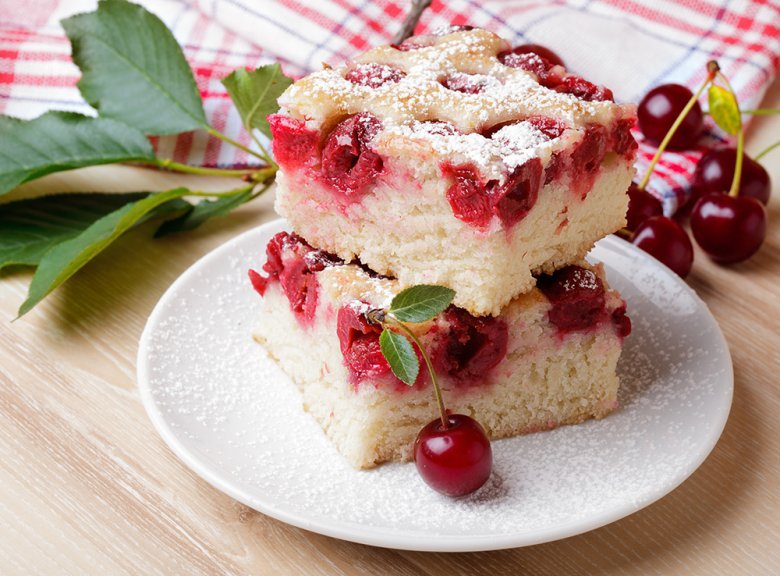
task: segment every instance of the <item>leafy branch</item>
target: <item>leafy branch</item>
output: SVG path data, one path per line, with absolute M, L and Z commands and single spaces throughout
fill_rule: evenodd
M 180 188 L 165 191 L 118 194 L 62 194 L 0 204 L 0 267 L 19 265 L 37 267 L 19 315 L 23 315 L 131 228 L 150 220 L 160 220 L 155 237 L 191 230 L 213 217 L 219 217 L 263 194 L 273 183 L 278 167 L 254 131 L 271 138 L 266 116 L 279 110 L 276 100 L 292 82 L 277 64 L 233 72 L 222 80 L 255 147 L 246 146 L 209 126 L 194 76 L 175 38 L 156 15 L 126 0 L 100 0 L 97 10 L 67 18 L 62 24 L 71 43 L 73 60 L 83 74 L 77 85 L 84 99 L 96 110 L 96 117 L 54 110 L 27 121 L 0 115 L 0 197 L 22 184 L 52 173 L 103 164 L 131 162 L 183 173 L 236 178 L 243 183 L 225 192 L 205 192 Z M 257 166 L 238 169 L 192 166 L 156 156 L 147 136 L 170 135 L 200 129 L 260 160 Z

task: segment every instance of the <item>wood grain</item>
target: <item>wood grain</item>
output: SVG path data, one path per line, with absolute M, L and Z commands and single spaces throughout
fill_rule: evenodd
M 638 513 L 600 529 L 561 541 L 513 550 L 465 554 L 432 554 L 386 550 L 336 540 L 285 525 L 251 510 L 210 487 L 179 462 L 153 430 L 141 404 L 135 384 L 135 361 L 138 339 L 148 314 L 169 284 L 199 257 L 241 231 L 273 218 L 270 196 L 194 233 L 150 241 L 150 228 L 141 228 L 103 254 L 26 317 L 11 324 L 31 274 L 22 268 L 0 273 L 0 475 L 0 572 L 4 574 L 340 574 L 348 575 L 487 574 L 684 574 L 719 575 L 780 573 L 780 383 L 780 187 L 776 186 L 769 208 L 770 232 L 764 248 L 747 263 L 727 268 L 714 265 L 699 253 L 690 282 L 716 315 L 730 345 L 735 367 L 736 385 L 733 408 L 721 440 L 700 469 L 673 493 Z M 125 167 L 101 167 L 51 177 L 15 192 L 15 197 L 65 190 L 120 190 L 161 189 L 183 184 L 198 187 L 223 184 Z M 748 138 L 749 149 L 756 152 L 780 136 L 780 117 L 762 118 Z M 776 183 L 780 182 L 779 150 L 764 160 Z M 780 108 L 780 84 L 776 83 L 763 105 Z

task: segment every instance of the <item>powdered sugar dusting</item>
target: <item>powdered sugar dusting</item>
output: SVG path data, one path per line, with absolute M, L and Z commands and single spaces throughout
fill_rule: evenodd
M 259 510 L 313 530 L 374 544 L 429 550 L 468 550 L 515 546 L 569 535 L 620 517 L 652 502 L 692 473 L 712 447 L 723 426 L 731 399 L 731 375 L 727 349 L 711 317 L 683 283 L 626 244 L 609 237 L 598 245 L 593 257 L 605 261 L 610 283 L 624 294 L 634 326 L 619 367 L 621 377 L 620 408 L 606 419 L 494 443 L 495 472 L 486 486 L 471 497 L 454 500 L 435 494 L 421 482 L 412 464 L 392 464 L 370 471 L 355 471 L 347 465 L 302 407 L 296 389 L 250 335 L 259 298 L 246 279 L 247 268 L 262 266 L 262 246 L 284 225 L 278 221 L 241 236 L 195 265 L 163 298 L 150 319 L 139 351 L 139 383 L 152 419 L 178 454 L 213 484 Z
M 417 122 L 407 125 L 397 125 L 387 128 L 375 140 L 380 152 L 401 142 L 408 149 L 419 148 L 423 153 L 436 154 L 440 161 L 455 164 L 474 164 L 487 179 L 500 180 L 518 166 L 535 157 L 539 157 L 544 164 L 549 160 L 553 152 L 558 146 L 560 138 L 551 139 L 528 121 L 520 121 L 503 127 L 489 137 L 476 133 L 464 134 L 459 132 L 442 129 L 442 123 Z
M 594 121 L 607 125 L 618 119 L 633 116 L 633 107 L 605 101 L 591 102 L 541 86 L 533 73 L 503 65 L 497 60 L 497 54 L 509 47 L 508 43 L 490 32 L 477 29 L 436 36 L 414 37 L 415 48 L 405 50 L 384 46 L 366 52 L 348 64 L 316 72 L 297 82 L 281 96 L 280 103 L 286 113 L 309 122 L 309 127 L 318 128 L 343 115 L 368 112 L 379 118 L 387 126 L 408 124 L 415 121 L 444 120 L 451 122 L 465 133 L 471 133 L 498 123 L 539 115 L 552 117 L 577 130 Z M 375 87 L 351 82 L 344 78 L 355 65 L 385 65 L 404 74 L 397 82 L 387 82 Z M 455 80 L 451 90 L 446 88 L 450 80 Z M 470 91 L 469 86 L 481 88 Z

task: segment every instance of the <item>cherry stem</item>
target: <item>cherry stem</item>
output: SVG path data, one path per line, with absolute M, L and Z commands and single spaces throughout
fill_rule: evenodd
M 707 63 L 708 74 L 705 79 L 680 113 L 660 144 L 654 156 L 651 161 L 643 178 L 638 187 L 643 191 L 649 181 L 650 177 L 662 154 L 678 128 L 682 123 L 688 113 L 696 103 L 706 87 L 710 84 L 719 70 L 718 64 L 714 60 Z
M 416 336 L 406 325 L 395 318 L 389 315 L 385 317 L 385 322 L 400 329 L 416 344 L 419 349 L 428 369 L 433 387 L 440 415 L 443 430 L 447 430 L 449 427 L 445 408 L 441 391 L 436 374 L 429 357 L 424 347 Z
M 780 141 L 777 141 L 766 148 L 754 157 L 754 161 L 758 161 L 764 156 L 779 146 L 780 146 Z
M 409 13 L 406 17 L 400 29 L 393 39 L 393 44 L 399 44 L 411 36 L 424 11 L 431 5 L 432 0 L 412 0 L 412 6 Z
M 737 96 L 727 77 L 722 72 L 718 71 L 717 76 L 723 83 L 734 99 L 735 104 L 737 108 L 739 123 L 739 129 L 737 135 L 737 144 L 735 170 L 730 189 L 728 195 L 735 198 L 739 195 L 739 187 L 741 179 L 741 174 L 743 165 L 744 137 L 744 128 L 741 119 L 741 114 L 739 110 L 739 105 Z

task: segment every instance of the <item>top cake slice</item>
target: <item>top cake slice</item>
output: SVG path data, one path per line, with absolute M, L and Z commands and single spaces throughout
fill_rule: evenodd
M 337 68 L 327 67 L 296 82 L 280 97 L 281 112 L 270 117 L 274 153 L 280 167 L 275 208 L 311 243 L 348 261 L 356 258 L 379 273 L 396 277 L 402 285 L 429 283 L 444 285 L 456 290 L 455 304 L 475 315 L 497 314 L 512 298 L 533 288 L 535 273 L 546 273 L 580 260 L 596 240 L 624 226 L 636 147 L 630 132 L 635 116 L 634 106 L 613 103 L 611 92 L 572 74 L 537 55 L 513 53 L 505 40 L 482 29 L 451 29 L 438 35 L 412 37 L 401 45 L 378 47 Z

